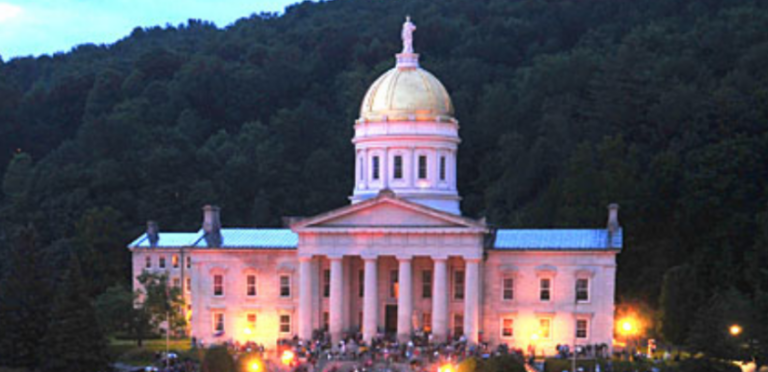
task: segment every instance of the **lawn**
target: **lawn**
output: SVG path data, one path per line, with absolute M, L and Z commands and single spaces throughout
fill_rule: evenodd
M 135 340 L 129 340 L 110 338 L 108 346 L 108 350 L 111 360 L 132 365 L 141 366 L 147 365 L 153 363 L 157 352 L 165 352 L 166 348 L 166 339 L 155 339 L 145 340 L 141 348 L 138 347 Z M 169 346 L 170 351 L 179 354 L 180 357 L 195 357 L 194 352 L 190 352 L 191 346 L 191 342 L 189 338 L 184 338 L 180 339 L 170 339 Z

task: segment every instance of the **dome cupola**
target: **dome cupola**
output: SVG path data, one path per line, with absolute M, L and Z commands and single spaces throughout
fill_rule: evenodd
M 350 200 L 354 203 L 376 196 L 381 190 L 389 189 L 399 197 L 450 213 L 460 214 L 458 193 L 456 187 L 456 153 L 460 140 L 458 136 L 458 122 L 455 118 L 453 106 L 447 90 L 435 76 L 419 66 L 419 55 L 413 51 L 413 33 L 417 28 L 407 17 L 402 29 L 403 51 L 396 55 L 396 65 L 376 80 L 368 90 L 361 105 L 360 118 L 356 121 L 354 142 L 357 154 L 356 159 L 355 186 Z

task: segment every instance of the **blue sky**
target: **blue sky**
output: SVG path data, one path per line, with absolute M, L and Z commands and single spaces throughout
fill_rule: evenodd
M 281 12 L 287 5 L 295 3 L 300 0 L 91 0 L 0 0 L 0 55 L 6 61 L 14 57 L 31 55 L 52 54 L 59 51 L 68 51 L 74 46 L 85 43 L 112 43 L 129 34 L 133 28 L 170 24 L 176 25 L 192 18 L 201 19 L 214 22 L 218 27 L 225 27 L 240 18 L 264 11 L 271 12 Z

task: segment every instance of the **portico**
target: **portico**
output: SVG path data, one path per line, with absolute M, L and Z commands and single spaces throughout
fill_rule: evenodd
M 435 341 L 445 341 L 449 332 L 450 296 L 449 258 L 454 262 L 454 270 L 464 274 L 462 295 L 464 323 L 461 328 L 470 342 L 477 342 L 480 301 L 479 267 L 482 256 L 482 243 L 486 229 L 483 223 L 437 210 L 399 198 L 390 192 L 384 191 L 374 198 L 296 223 L 291 227 L 299 236 L 300 275 L 299 302 L 299 338 L 311 339 L 313 329 L 321 328 L 322 324 L 312 324 L 314 294 L 311 265 L 328 260 L 330 269 L 328 312 L 328 329 L 334 341 L 340 339 L 345 331 L 355 330 L 357 324 L 344 317 L 345 305 L 360 299 L 345 290 L 345 265 L 351 265 L 349 258 L 362 261 L 362 321 L 360 325 L 364 340 L 369 341 L 384 330 L 386 305 L 397 307 L 396 333 L 399 340 L 410 339 L 416 324 L 431 330 Z M 421 274 L 431 282 L 430 303 L 426 307 L 422 297 L 418 306 L 414 306 L 415 288 L 413 260 L 420 260 Z M 416 314 L 430 314 L 430 324 L 423 324 L 424 318 L 418 319 Z

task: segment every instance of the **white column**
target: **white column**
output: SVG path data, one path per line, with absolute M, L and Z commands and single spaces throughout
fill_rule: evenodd
M 312 305 L 312 257 L 299 257 L 299 307 L 298 311 L 299 315 L 298 334 L 299 338 L 303 340 L 312 340 L 312 311 L 314 307 Z
M 339 341 L 342 338 L 343 326 L 343 270 L 342 257 L 329 257 L 331 272 L 330 292 L 329 305 L 330 310 L 329 319 L 329 327 L 331 338 L 334 343 Z
M 464 300 L 465 304 L 464 315 L 464 332 L 470 344 L 476 344 L 478 340 L 479 308 L 479 265 L 480 259 L 472 258 L 465 260 L 466 269 L 465 270 L 465 295 Z
M 370 344 L 371 340 L 376 336 L 378 325 L 378 308 L 377 257 L 364 257 L 364 286 L 363 329 L 363 338 L 365 342 Z
M 398 303 L 398 310 L 397 333 L 398 340 L 402 342 L 406 342 L 410 339 L 412 331 L 412 323 L 411 319 L 413 311 L 412 263 L 412 257 L 398 257 L 399 266 L 398 277 L 399 284 Z
M 432 308 L 432 328 L 433 338 L 435 342 L 444 342 L 447 340 L 448 326 L 448 289 L 447 258 L 443 258 L 433 257 L 434 265 L 433 305 Z

